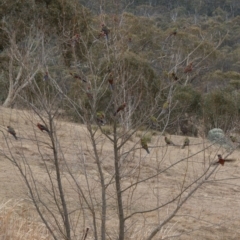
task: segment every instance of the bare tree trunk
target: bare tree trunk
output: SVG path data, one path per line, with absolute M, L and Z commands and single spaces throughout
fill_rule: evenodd
M 10 55 L 9 67 L 9 71 L 8 76 L 9 74 L 9 84 L 8 95 L 3 104 L 3 107 L 9 107 L 11 106 L 13 102 L 15 97 L 13 96 L 15 95 L 13 91 L 14 91 L 13 86 L 14 86 L 13 81 L 13 59 Z M 18 77 L 20 73 L 21 75 L 21 67 L 19 72 L 18 73 Z
M 49 133 L 52 145 L 54 160 L 54 164 L 56 169 L 56 173 L 58 188 L 61 201 L 61 204 L 63 209 L 63 213 L 61 213 L 63 219 L 65 231 L 66 233 L 66 240 L 71 240 L 71 229 L 69 219 L 68 213 L 69 214 L 65 198 L 65 196 L 63 188 L 61 176 L 59 162 L 58 151 L 57 151 L 54 137 L 53 128 L 53 122 L 51 114 L 49 114 L 50 133 Z
M 118 240 L 124 240 L 124 215 L 122 198 L 121 185 L 121 180 L 120 171 L 118 150 L 117 141 L 117 125 L 115 120 L 114 123 L 114 158 L 115 176 L 115 181 L 117 198 L 118 208 L 119 226 L 119 236 Z
M 9 92 L 7 97 L 4 102 L 2 106 L 5 107 L 11 107 L 15 99 L 13 91 L 10 89 L 9 88 Z
M 89 130 L 91 138 L 93 148 L 99 173 L 100 177 L 101 186 L 102 194 L 102 204 L 101 221 L 101 240 L 105 240 L 106 238 L 106 212 L 107 206 L 106 201 L 106 197 L 105 182 L 103 173 L 101 164 L 98 153 L 96 145 L 97 144 L 93 134 L 91 126 L 89 126 Z

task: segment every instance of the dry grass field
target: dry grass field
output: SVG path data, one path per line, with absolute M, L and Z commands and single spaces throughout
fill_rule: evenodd
M 135 147 L 134 153 L 120 161 L 124 167 L 122 171 L 122 188 L 126 187 L 137 179 L 140 180 L 154 174 L 157 170 L 171 167 L 155 178 L 142 182 L 133 192 L 127 191 L 122 202 L 128 206 L 125 210 L 126 216 L 138 211 L 143 211 L 171 200 L 188 184 L 194 181 L 213 162 L 217 160 L 216 155 L 221 154 L 225 156 L 230 153 L 229 157 L 237 160 L 232 163 L 227 163 L 223 166 L 218 166 L 216 170 L 206 183 L 202 185 L 167 224 L 161 230 L 153 239 L 207 239 L 211 240 L 240 239 L 240 231 L 238 227 L 240 223 L 240 161 L 239 150 L 230 151 L 201 138 L 190 138 L 191 145 L 181 150 L 184 136 L 171 136 L 171 140 L 178 146 L 170 146 L 166 147 L 163 136 L 159 134 L 153 136 L 149 144 L 150 154 L 146 154 L 145 150 L 140 147 L 138 134 L 134 135 L 128 145 L 124 147 L 123 152 Z M 29 197 L 29 192 L 17 168 L 5 157 L 10 152 L 18 161 L 22 161 L 28 165 L 36 181 L 40 185 L 44 183 L 47 189 L 49 181 L 46 169 L 54 172 L 54 167 L 51 157 L 51 150 L 47 144 L 49 140 L 47 134 L 38 130 L 35 125 L 40 119 L 31 112 L 20 110 L 0 108 L 0 223 L 0 239 L 50 239 L 49 235 L 36 213 Z M 75 212 L 81 202 L 69 172 L 73 173 L 76 180 L 87 193 L 88 198 L 93 199 L 96 203 L 101 201 L 97 166 L 93 154 L 92 146 L 85 126 L 60 120 L 56 124 L 56 129 L 62 160 L 62 178 L 67 197 L 70 212 Z M 178 203 L 176 201 L 156 211 L 143 214 L 136 214 L 126 222 L 127 226 L 126 239 L 144 239 L 155 226 L 169 216 Z M 114 172 L 112 144 L 99 131 L 97 139 L 106 183 L 110 183 Z M 111 239 L 115 239 L 114 234 L 117 230 L 116 198 L 112 194 L 114 190 L 114 184 L 109 184 L 107 191 L 107 227 L 111 235 Z M 82 239 L 83 234 L 86 227 L 90 228 L 87 239 L 93 239 L 91 218 L 86 213 L 84 203 L 81 204 L 79 222 L 82 228 L 75 231 L 79 237 L 75 239 Z M 14 127 L 18 137 L 17 141 L 5 130 L 8 125 Z M 44 201 L 54 209 L 54 205 L 47 196 Z M 188 194 L 191 187 L 182 194 L 182 198 Z M 43 197 L 47 194 L 47 190 L 40 193 Z M 72 220 L 78 217 L 72 214 Z M 176 164 L 180 159 L 186 159 Z

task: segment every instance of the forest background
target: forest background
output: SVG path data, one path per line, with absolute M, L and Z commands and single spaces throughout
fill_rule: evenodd
M 29 234 L 29 239 L 62 239 L 66 240 L 85 239 L 193 239 L 217 239 L 238 239 L 239 213 L 239 179 L 238 162 L 222 166 L 216 162 L 219 152 L 226 158 L 231 154 L 238 161 L 240 127 L 239 123 L 240 103 L 240 46 L 240 2 L 232 0 L 198 1 L 125 0 L 121 1 L 45 0 L 2 0 L 0 4 L 0 94 L 1 108 L 0 123 L 1 141 L 0 154 L 2 167 L 1 174 L 4 183 L 8 181 L 10 165 L 16 170 L 10 177 L 16 188 L 9 182 L 15 193 L 11 198 L 25 198 L 18 203 L 7 202 L 7 210 L 2 211 L 3 226 L 1 230 L 5 239 L 18 239 Z M 207 140 L 208 132 L 214 128 L 221 128 L 226 135 L 223 146 Z M 16 216 L 20 219 L 13 228 L 9 228 Z M 6 131 L 9 124 L 17 132 Z M 37 128 L 37 123 L 41 123 L 46 129 Z M 190 144 L 185 144 L 187 138 Z

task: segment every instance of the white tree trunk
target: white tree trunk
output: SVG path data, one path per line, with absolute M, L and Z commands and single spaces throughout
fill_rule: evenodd
M 8 96 L 7 97 L 4 102 L 2 106 L 5 107 L 11 107 L 11 106 L 13 103 L 16 96 L 14 96 L 13 90 L 9 90 Z

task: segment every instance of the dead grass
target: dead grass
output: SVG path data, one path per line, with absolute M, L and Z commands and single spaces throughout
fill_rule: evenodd
M 0 204 L 0 239 L 9 240 L 49 240 L 51 239 L 46 228 L 44 224 L 35 220 L 38 218 L 32 209 L 29 209 L 23 201 L 19 200 L 18 201 L 14 200 L 9 200 L 6 202 Z
M 181 159 L 186 158 L 185 160 L 166 171 L 158 177 L 145 182 L 136 188 L 133 197 L 129 191 L 124 196 L 124 202 L 132 206 L 125 209 L 127 215 L 134 211 L 148 209 L 173 198 L 184 186 L 200 175 L 205 168 L 212 162 L 216 160 L 216 154 L 228 155 L 227 150 L 217 146 L 213 146 L 201 152 L 203 148 L 211 144 L 205 139 L 190 138 L 190 147 L 181 150 L 184 136 L 171 136 L 171 140 L 178 146 L 166 146 L 163 135 L 157 134 L 151 135 L 151 141 L 149 145 L 150 154 L 140 147 L 139 138 L 144 133 L 140 131 L 132 137 L 130 142 L 122 149 L 123 156 L 129 149 L 136 148 L 128 157 L 122 158 L 120 163 L 124 165 L 122 187 L 126 187 L 137 179 L 141 180 L 160 169 L 163 169 L 175 163 Z M 170 239 L 195 240 L 210 239 L 239 239 L 235 236 L 240 236 L 240 231 L 238 227 L 240 223 L 240 169 L 239 151 L 237 149 L 230 157 L 239 160 L 232 164 L 227 164 L 223 167 L 219 166 L 211 181 L 199 189 L 194 195 L 183 207 L 176 217 L 168 223 L 154 239 Z M 99 181 L 96 163 L 94 159 L 93 152 L 85 126 L 58 120 L 56 128 L 58 133 L 58 138 L 62 153 L 61 167 L 64 174 L 63 183 L 68 195 L 68 200 L 72 210 L 79 208 L 78 196 L 71 186 L 65 163 L 67 163 L 69 168 L 74 173 L 83 190 L 87 190 L 89 188 L 95 199 L 100 199 L 101 194 L 99 186 Z M 11 143 L 10 147 L 13 153 L 19 156 L 25 156 L 39 182 L 47 183 L 46 165 L 51 171 L 54 167 L 51 157 L 51 150 L 47 145 L 49 140 L 47 134 L 38 131 L 36 124 L 39 120 L 32 112 L 0 108 L 0 129 Z M 19 217 L 19 223 L 14 227 L 23 226 L 19 231 L 19 238 L 5 238 L 8 239 L 48 239 L 43 225 L 36 223 L 32 217 L 35 213 L 30 203 L 27 216 L 23 214 L 25 210 L 20 210 L 22 202 L 18 200 L 27 197 L 27 191 L 17 171 L 10 162 L 0 156 L 0 194 L 2 203 L 7 201 L 6 207 L 2 207 L 5 220 L 1 234 L 8 230 L 13 232 L 10 227 L 11 219 Z M 152 229 L 170 214 L 176 205 L 172 204 L 167 207 L 144 215 L 137 215 L 125 223 L 127 227 L 126 239 L 144 240 Z M 111 180 L 114 173 L 112 144 L 98 130 L 97 135 L 97 144 L 103 166 L 103 173 L 107 182 Z M 112 195 L 115 186 L 111 184 L 107 190 L 109 199 L 107 226 L 111 230 L 111 237 L 114 238 L 117 227 L 117 213 L 114 207 L 116 199 Z M 79 222 L 82 227 L 79 231 L 84 231 L 90 225 L 88 239 L 93 239 L 90 218 L 84 219 L 84 214 Z M 16 141 L 6 131 L 7 124 L 14 127 L 21 141 Z M 20 238 L 25 230 L 27 234 L 35 233 L 44 238 L 32 238 Z M 0 149 L 5 149 L 4 138 L 0 132 Z M 36 137 L 41 144 L 39 150 L 36 144 Z M 100 209 L 100 205 L 95 208 Z

